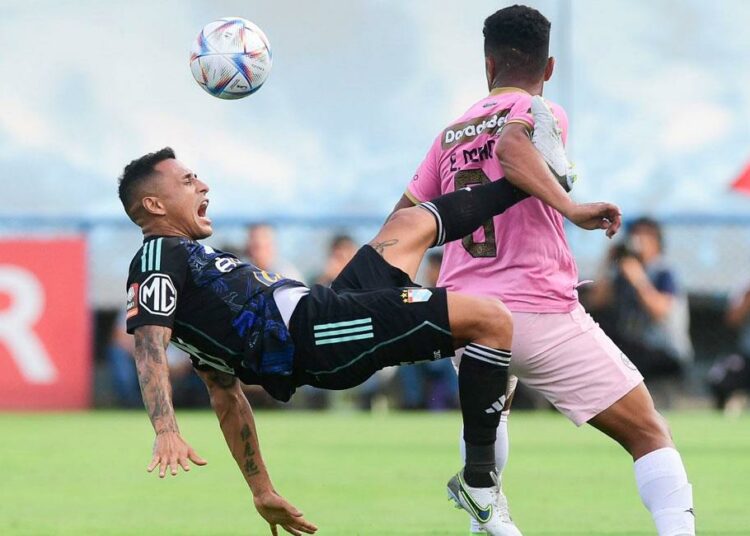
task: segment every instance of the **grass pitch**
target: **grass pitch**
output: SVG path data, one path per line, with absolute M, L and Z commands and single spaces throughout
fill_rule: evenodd
M 267 527 L 255 512 L 248 490 L 227 449 L 212 413 L 178 413 L 183 435 L 210 464 L 162 481 L 144 471 L 150 457 L 152 433 L 144 412 L 96 412 L 77 414 L 0 414 L 0 535 L 251 535 L 268 534 Z M 456 450 L 459 414 L 365 414 L 272 412 L 256 415 L 263 453 L 277 489 L 319 526 L 321 535 L 467 534 L 467 515 L 452 508 L 445 496 L 444 483 L 459 467 Z M 557 414 L 516 412 L 511 418 L 511 458 L 504 481 L 515 519 L 525 535 L 654 535 L 651 521 L 636 492 L 630 461 L 617 445 L 588 427 L 577 429 Z M 685 413 L 668 415 L 694 487 L 699 535 L 750 535 L 750 417 L 728 420 L 715 413 Z

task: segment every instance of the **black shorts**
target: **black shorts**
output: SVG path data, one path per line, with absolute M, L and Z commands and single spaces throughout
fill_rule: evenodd
M 290 332 L 295 345 L 295 383 L 327 389 L 346 389 L 361 384 L 377 371 L 388 366 L 438 359 L 454 355 L 454 347 L 449 324 L 446 291 L 441 288 L 421 288 L 413 284 L 405 273 L 389 264 L 369 246 L 364 246 L 341 273 L 346 279 L 337 278 L 332 288 L 316 285 L 311 288 L 310 294 L 301 299 L 290 320 Z M 364 288 L 352 288 L 364 284 Z

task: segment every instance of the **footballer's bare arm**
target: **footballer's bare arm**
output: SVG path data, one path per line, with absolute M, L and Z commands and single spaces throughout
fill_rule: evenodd
M 404 193 L 400 199 L 394 207 L 392 211 L 389 215 L 387 219 L 389 220 L 393 213 L 399 210 L 404 208 L 408 208 L 413 206 L 416 204 L 406 195 Z
M 532 143 L 527 127 L 521 123 L 508 123 L 501 131 L 495 151 L 507 180 L 523 191 L 537 198 L 558 211 L 575 224 L 585 229 L 606 229 L 609 237 L 616 233 L 621 223 L 620 209 L 611 203 L 591 203 L 577 204 L 572 200 L 551 171 L 541 154 Z
M 135 329 L 135 360 L 143 401 L 156 435 L 153 448 L 153 457 L 147 469 L 150 473 L 159 465 L 159 476 L 163 478 L 168 468 L 172 475 L 177 475 L 179 465 L 187 472 L 190 468 L 189 461 L 201 466 L 207 463 L 181 438 L 174 412 L 166 351 L 171 335 L 171 329 L 160 326 L 141 326 Z
M 198 371 L 197 372 L 206 385 L 209 392 L 212 406 L 218 419 L 227 444 L 253 494 L 255 507 L 263 518 L 269 523 L 272 533 L 276 534 L 278 524 L 291 534 L 314 533 L 318 528 L 304 518 L 303 514 L 276 492 L 273 486 L 261 455 L 252 409 L 240 386 L 240 382 L 235 377 L 220 371 Z

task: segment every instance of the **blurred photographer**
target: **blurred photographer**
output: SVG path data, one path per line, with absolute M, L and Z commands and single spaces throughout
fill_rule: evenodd
M 599 278 L 589 291 L 589 306 L 595 310 L 608 310 L 610 321 L 607 332 L 623 352 L 637 367 L 647 381 L 655 378 L 680 375 L 685 364 L 692 361 L 693 350 L 689 335 L 689 315 L 686 295 L 679 287 L 673 270 L 662 257 L 664 246 L 661 227 L 654 219 L 644 217 L 633 221 L 628 227 L 624 242 L 611 248 Z
M 737 335 L 737 343 L 736 352 L 718 359 L 708 371 L 708 382 L 715 399 L 717 408 L 722 408 L 731 413 L 739 411 L 746 405 L 747 397 L 750 392 L 750 281 L 730 294 L 728 305 L 725 316 L 725 321 L 728 327 L 736 331 Z

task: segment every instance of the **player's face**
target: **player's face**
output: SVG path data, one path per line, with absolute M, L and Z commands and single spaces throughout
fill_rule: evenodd
M 160 173 L 158 183 L 158 196 L 164 208 L 166 218 L 170 226 L 181 233 L 193 239 L 200 239 L 212 236 L 212 222 L 206 215 L 209 202 L 207 196 L 209 187 L 197 177 L 194 173 L 178 160 L 170 159 L 161 162 L 154 167 Z

